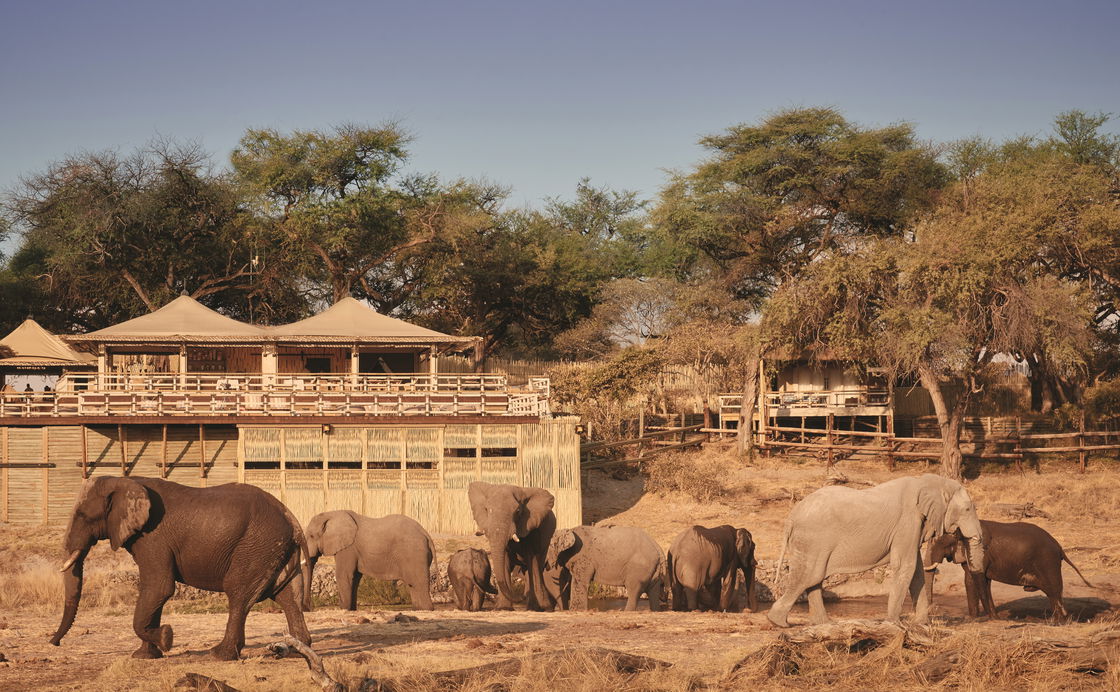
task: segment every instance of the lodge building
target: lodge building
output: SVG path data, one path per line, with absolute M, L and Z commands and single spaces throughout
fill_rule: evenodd
M 100 475 L 153 476 L 199 487 L 235 481 L 261 486 L 284 501 L 302 522 L 327 509 L 350 509 L 372 516 L 405 512 L 436 533 L 466 534 L 474 531 L 465 488 L 474 480 L 543 487 L 555 494 L 557 519 L 563 527 L 582 523 L 576 418 L 551 415 L 548 379 L 532 377 L 518 383 L 499 373 L 440 373 L 439 359 L 447 354 L 473 350 L 478 338 L 447 335 L 377 313 L 350 297 L 319 314 L 292 324 L 268 327 L 239 322 L 183 296 L 146 315 L 87 334 L 55 336 L 28 320 L 0 342 L 0 387 L 10 375 L 34 373 L 56 378 L 50 391 L 0 392 L 0 521 L 16 523 L 64 523 L 84 478 Z

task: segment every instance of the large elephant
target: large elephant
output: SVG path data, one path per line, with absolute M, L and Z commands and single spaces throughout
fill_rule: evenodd
M 651 612 L 659 611 L 661 606 L 666 560 L 663 549 L 641 528 L 618 526 L 580 526 L 556 532 L 550 544 L 546 558 L 547 585 L 554 599 L 577 610 L 586 610 L 588 606 L 588 591 L 592 581 L 605 585 L 626 587 L 627 599 L 624 610 L 637 610 L 637 601 L 643 593 L 647 595 Z M 565 597 L 564 588 L 570 589 L 570 596 Z
M 915 622 L 927 622 L 929 604 L 920 552 L 921 543 L 959 529 L 970 545 L 970 569 L 980 571 L 983 564 L 982 530 L 973 502 L 961 484 L 944 476 L 925 475 L 895 479 L 862 491 L 840 486 L 821 488 L 802 499 L 792 510 L 786 522 L 784 543 L 779 561 L 779 575 L 784 560 L 788 555 L 790 571 L 787 587 L 768 612 L 768 618 L 776 625 L 786 628 L 788 612 L 801 593 L 807 591 L 811 622 L 816 625 L 829 622 L 823 601 L 822 582 L 829 575 L 858 573 L 889 563 L 893 573 L 888 595 L 887 618 L 898 622 L 907 590 L 915 604 Z
M 1049 599 L 1053 617 L 1068 618 L 1062 601 L 1063 583 L 1061 564 L 1063 560 L 1071 566 L 1086 585 L 1092 587 L 1068 557 L 1056 539 L 1041 527 L 1025 522 L 1006 523 L 980 520 L 984 550 L 983 570 L 972 574 L 966 567 L 969 550 L 968 545 L 957 532 L 946 534 L 931 542 L 927 550 L 926 571 L 932 573 L 939 562 L 948 560 L 962 565 L 969 615 L 977 618 L 981 601 L 988 616 L 998 618 L 991 592 L 991 581 L 1023 586 L 1026 591 L 1043 591 Z M 927 595 L 932 597 L 933 574 L 928 579 Z
M 672 542 L 667 559 L 667 577 L 672 594 L 672 606 L 675 611 L 697 610 L 703 605 L 722 611 L 737 610 L 735 599 L 739 571 L 743 574 L 749 609 L 758 611 L 755 577 L 755 544 L 749 530 L 723 525 L 712 528 L 693 526 L 681 532 Z M 706 596 L 706 603 L 701 601 L 701 596 Z
M 556 517 L 553 511 L 555 500 L 552 494 L 544 489 L 476 481 L 468 486 L 468 496 L 473 516 L 478 527 L 477 535 L 485 535 L 490 545 L 490 553 L 496 585 L 499 592 L 495 606 L 499 609 L 509 609 L 517 598 L 512 589 L 511 573 L 514 563 L 523 567 L 528 583 L 527 606 L 530 610 L 547 610 L 553 606 L 553 599 L 545 588 L 543 573 L 545 556 L 556 527 Z
M 433 610 L 430 592 L 430 568 L 436 557 L 434 542 L 422 525 L 405 515 L 395 514 L 379 518 L 370 518 L 349 510 L 337 510 L 318 514 L 311 519 L 306 528 L 310 566 L 312 570 L 321 555 L 334 556 L 340 606 L 347 610 L 356 610 L 358 586 L 363 575 L 378 579 L 402 581 L 408 588 L 413 606 L 425 610 Z
M 172 627 L 160 624 L 163 606 L 174 592 L 176 582 L 228 595 L 229 612 L 224 638 L 209 653 L 219 660 L 237 660 L 245 643 L 244 629 L 247 613 L 255 603 L 271 597 L 285 612 L 290 635 L 309 645 L 311 640 L 300 606 L 300 595 L 309 593 L 310 573 L 305 566 L 301 571 L 301 551 L 306 558 L 306 541 L 298 522 L 280 501 L 259 488 L 237 483 L 197 489 L 161 479 L 134 477 L 98 477 L 83 484 L 64 537 L 64 546 L 69 556 L 64 564 L 65 602 L 61 624 L 50 641 L 57 646 L 72 626 L 81 598 L 84 561 L 90 547 L 107 537 L 113 550 L 125 547 L 139 567 L 139 591 L 132 625 L 142 643 L 133 658 L 158 658 L 173 645 Z

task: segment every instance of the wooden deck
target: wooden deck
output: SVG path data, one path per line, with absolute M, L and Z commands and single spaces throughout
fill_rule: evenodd
M 152 418 L 245 417 L 418 416 L 548 416 L 549 383 L 546 378 L 534 378 L 527 386 L 511 386 L 502 375 L 359 375 L 163 374 L 159 375 L 69 376 L 60 379 L 58 392 L 0 393 L 0 419 L 73 418 Z

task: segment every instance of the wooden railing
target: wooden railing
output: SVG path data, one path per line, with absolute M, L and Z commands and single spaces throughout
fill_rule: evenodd
M 65 376 L 56 392 L 0 393 L 0 417 L 75 416 L 326 416 L 407 415 L 447 415 L 548 416 L 548 378 L 536 378 L 526 387 L 510 387 L 501 375 L 359 375 L 161 374 L 153 375 Z

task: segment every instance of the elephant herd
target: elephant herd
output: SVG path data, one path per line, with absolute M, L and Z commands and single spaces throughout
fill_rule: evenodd
M 436 558 L 434 541 L 418 522 L 401 514 L 373 519 L 345 510 L 318 513 L 304 528 L 280 501 L 263 490 L 242 483 L 195 489 L 160 479 L 101 477 L 89 480 L 81 490 L 63 540 L 68 556 L 63 566 L 65 593 L 62 621 L 50 641 L 57 646 L 73 624 L 81 598 L 84 558 L 95 543 L 108 538 L 112 549 L 126 548 L 139 566 L 139 587 L 132 627 L 142 643 L 132 656 L 157 659 L 173 645 L 172 627 L 161 623 L 162 610 L 178 583 L 227 595 L 229 612 L 224 638 L 209 652 L 218 660 L 237 660 L 245 643 L 244 622 L 252 604 L 271 598 L 283 609 L 291 636 L 311 644 L 303 612 L 311 608 L 311 575 L 320 556 L 334 556 L 340 606 L 354 610 L 361 575 L 404 582 L 415 608 L 432 609 L 430 585 Z M 980 521 L 968 492 L 956 481 L 928 474 L 895 479 L 863 491 L 832 485 L 809 494 L 794 507 L 786 522 L 777 572 L 788 566 L 787 586 L 766 615 L 783 628 L 793 603 L 805 592 L 812 624 L 828 622 L 821 585 L 827 576 L 861 572 L 889 563 L 887 619 L 898 622 L 907 593 L 915 605 L 915 622 L 927 621 L 933 581 L 925 577 L 944 559 L 963 565 L 970 615 L 977 616 L 980 603 L 994 617 L 989 583 L 995 580 L 1047 593 L 1055 616 L 1063 617 L 1061 561 L 1072 563 L 1051 535 L 1034 525 Z M 677 535 L 667 553 L 642 529 L 623 526 L 582 526 L 557 530 L 553 496 L 545 489 L 475 482 L 467 490 L 477 536 L 486 536 L 490 552 L 468 548 L 452 554 L 446 569 L 457 607 L 476 612 L 490 593 L 498 610 L 523 599 L 530 610 L 587 609 L 591 582 L 626 588 L 626 610 L 634 610 L 642 594 L 656 612 L 668 597 L 674 610 L 737 610 L 738 576 L 741 572 L 749 609 L 757 611 L 756 544 L 745 528 L 692 526 Z M 524 578 L 524 598 L 512 588 L 515 574 Z

